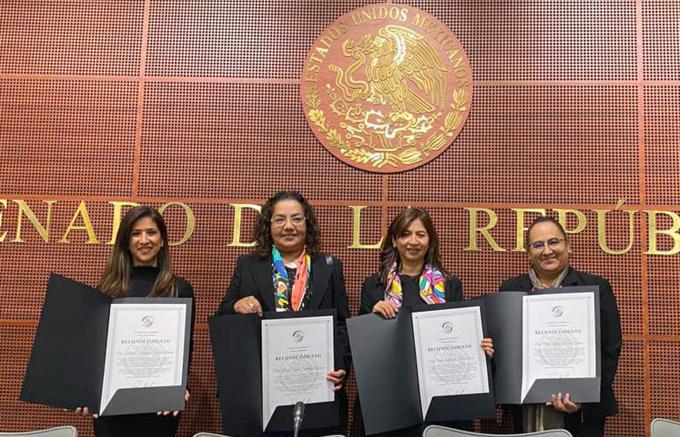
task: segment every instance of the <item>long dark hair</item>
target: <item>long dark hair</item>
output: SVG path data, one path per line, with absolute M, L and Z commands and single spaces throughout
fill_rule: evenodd
M 270 198 L 265 203 L 261 208 L 261 212 L 255 223 L 255 227 L 254 231 L 256 244 L 254 252 L 258 257 L 263 259 L 271 257 L 271 252 L 273 244 L 271 233 L 271 222 L 274 206 L 279 202 L 285 200 L 295 200 L 301 204 L 304 212 L 306 228 L 305 246 L 308 254 L 316 254 L 320 250 L 321 240 L 316 217 L 313 208 L 301 193 L 294 191 L 281 191 L 276 193 Z
M 398 271 L 401 265 L 401 261 L 397 250 L 393 243 L 393 239 L 398 239 L 406 230 L 414 220 L 420 219 L 424 226 L 429 236 L 429 247 L 425 257 L 424 263 L 429 264 L 438 269 L 444 274 L 448 274 L 442 266 L 439 247 L 439 238 L 433 223 L 427 211 L 420 208 L 410 207 L 403 210 L 394 217 L 382 242 L 380 257 L 380 266 L 379 271 L 381 283 L 385 284 L 392 265 L 396 262 Z
M 133 260 L 129 248 L 130 237 L 135 223 L 140 219 L 148 217 L 154 221 L 159 230 L 163 243 L 157 256 L 157 263 L 159 272 L 149 296 L 176 296 L 175 277 L 172 272 L 170 259 L 167 229 L 164 221 L 159 212 L 149 206 L 138 206 L 131 209 L 122 219 L 110 257 L 98 285 L 99 290 L 112 297 L 116 298 L 129 296 L 131 287 Z

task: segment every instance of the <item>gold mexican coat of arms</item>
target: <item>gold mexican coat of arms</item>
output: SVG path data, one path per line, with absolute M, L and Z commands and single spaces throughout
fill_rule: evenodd
M 301 96 L 306 117 L 315 135 L 328 150 L 341 160 L 358 168 L 374 172 L 391 173 L 412 169 L 428 162 L 443 152 L 459 134 L 469 114 L 472 95 L 472 75 L 470 65 L 462 46 L 448 28 L 432 16 L 410 6 L 391 4 L 377 4 L 357 9 L 341 17 L 326 28 L 315 42 L 307 58 L 301 77 Z

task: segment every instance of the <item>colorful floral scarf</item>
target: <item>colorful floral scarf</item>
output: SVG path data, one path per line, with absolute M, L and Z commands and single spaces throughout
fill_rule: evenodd
M 272 279 L 275 292 L 276 312 L 288 311 L 292 308 L 293 311 L 298 311 L 302 308 L 305 296 L 309 287 L 309 281 L 311 277 L 311 259 L 304 249 L 296 261 L 296 274 L 292 289 L 290 291 L 290 283 L 285 265 L 280 253 L 276 247 L 272 247 L 272 268 L 273 274 Z M 288 304 L 292 300 L 292 305 Z
M 426 264 L 419 279 L 419 293 L 422 300 L 428 304 L 436 304 L 445 303 L 445 282 L 441 271 L 429 264 Z M 398 308 L 402 307 L 403 299 L 403 295 L 401 281 L 397 271 L 397 266 L 395 262 L 391 267 L 387 277 L 385 295 L 385 299 L 390 301 Z

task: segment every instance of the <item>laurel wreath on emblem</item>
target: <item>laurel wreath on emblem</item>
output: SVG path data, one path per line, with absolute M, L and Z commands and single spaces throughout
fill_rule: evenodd
M 467 91 L 462 87 L 454 90 L 450 107 L 452 111 L 447 114 L 439 130 L 426 139 L 421 148 L 410 147 L 398 153 L 370 151 L 362 147 L 354 147 L 349 144 L 336 129 L 329 126 L 324 112 L 320 107 L 319 92 L 317 86 L 311 86 L 306 96 L 307 102 L 310 109 L 307 114 L 309 118 L 330 143 L 340 151 L 342 155 L 357 163 L 364 164 L 370 163 L 372 167 L 381 168 L 386 165 L 396 167 L 398 163 L 410 165 L 419 161 L 431 151 L 437 151 L 446 144 L 447 140 L 460 125 L 463 119 L 463 114 L 467 109 L 469 98 Z

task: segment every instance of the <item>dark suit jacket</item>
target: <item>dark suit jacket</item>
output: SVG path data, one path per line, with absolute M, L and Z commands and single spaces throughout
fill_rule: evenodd
M 361 304 L 359 314 L 366 314 L 371 313 L 374 305 L 378 302 L 385 299 L 385 284 L 381 283 L 379 278 L 379 274 L 377 273 L 366 278 L 362 286 L 361 299 Z M 463 297 L 462 292 L 462 285 L 460 280 L 453 276 L 446 276 L 445 281 L 445 298 L 446 302 L 461 301 Z
M 348 373 L 351 363 L 351 357 L 345 319 L 350 317 L 343 274 L 342 263 L 329 255 L 319 254 L 311 257 L 311 297 L 307 309 L 337 309 L 337 320 L 335 340 L 335 360 L 337 369 L 345 369 Z M 276 311 L 272 273 L 271 258 L 261 259 L 252 254 L 239 256 L 226 296 L 217 310 L 217 315 L 224 314 L 234 314 L 233 304 L 245 296 L 253 296 L 258 299 L 264 311 Z
M 599 403 L 583 404 L 582 415 L 584 422 L 591 418 L 600 418 L 616 414 L 619 409 L 612 388 L 622 344 L 622 337 L 619 313 L 610 282 L 603 278 L 570 268 L 562 284 L 564 286 L 599 285 L 600 297 L 601 354 L 601 391 Z M 532 285 L 528 274 L 524 274 L 505 281 L 500 287 L 500 291 L 531 291 Z M 581 411 L 573 414 L 580 415 Z

